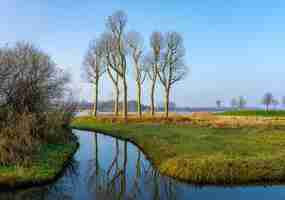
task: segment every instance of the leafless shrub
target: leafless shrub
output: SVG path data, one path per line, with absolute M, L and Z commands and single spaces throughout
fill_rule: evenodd
M 0 134 L 1 134 L 0 147 L 0 165 L 17 164 L 27 164 L 32 158 L 33 153 L 39 150 L 39 141 L 34 135 L 36 132 L 35 128 L 36 120 L 36 116 L 29 114 L 15 114 L 11 112 L 7 115 L 7 120 L 1 123 Z M 8 123 L 12 121 L 14 123 Z

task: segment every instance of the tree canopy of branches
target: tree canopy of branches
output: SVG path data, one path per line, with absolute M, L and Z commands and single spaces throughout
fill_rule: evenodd
M 43 52 L 30 43 L 21 42 L 12 47 L 5 47 L 0 50 L 0 75 L 0 83 L 1 81 L 0 90 L 0 96 L 2 105 L 8 106 L 18 113 L 22 113 L 26 112 L 33 113 L 40 113 L 46 111 L 57 101 L 64 96 L 64 88 L 69 79 L 67 75 L 57 68 L 55 64 L 48 55 Z
M 263 96 L 262 103 L 264 105 L 265 105 L 267 112 L 269 109 L 270 105 L 272 105 L 274 101 L 274 97 L 272 93 L 268 92 Z
M 17 164 L 21 165 L 30 161 L 35 152 L 39 150 L 39 146 L 44 143 L 63 143 L 72 138 L 69 131 L 65 131 L 75 113 L 76 105 L 72 102 L 66 101 L 68 77 L 69 76 L 59 69 L 49 56 L 40 49 L 30 43 L 24 42 L 19 42 L 12 46 L 7 46 L 0 48 L 0 134 L 1 138 L 0 149 L 0 165 Z
M 94 98 L 93 115 L 97 117 L 98 100 L 99 80 L 105 72 L 106 70 L 104 62 L 104 44 L 102 40 L 98 39 L 99 40 L 93 40 L 90 42 L 88 50 L 86 55 L 84 59 L 84 71 L 87 76 L 88 81 L 92 84 L 93 84 L 95 89 L 94 92 Z
M 106 25 L 106 31 L 99 37 L 100 45 L 93 49 L 99 48 L 100 56 L 89 56 L 98 54 L 94 53 L 88 53 L 84 62 L 87 67 L 86 71 L 94 82 L 94 78 L 101 76 L 102 68 L 106 69 L 107 73 L 113 84 L 116 92 L 115 105 L 115 114 L 118 115 L 119 100 L 120 92 L 120 86 L 122 83 L 123 89 L 123 116 L 127 119 L 128 111 L 128 85 L 127 80 L 128 64 L 132 63 L 134 67 L 135 77 L 137 92 L 137 104 L 138 116 L 142 118 L 142 105 L 141 101 L 142 91 L 142 86 L 146 78 L 150 78 L 151 88 L 150 94 L 151 114 L 154 115 L 155 111 L 154 97 L 158 81 L 160 81 L 165 93 L 165 113 L 168 118 L 170 91 L 175 83 L 183 79 L 186 75 L 188 70 L 184 61 L 185 51 L 182 36 L 176 32 L 171 32 L 164 34 L 157 32 L 152 32 L 150 39 L 150 47 L 151 51 L 146 55 L 144 53 L 143 38 L 139 33 L 134 31 L 126 33 L 127 15 L 122 11 L 117 11 L 107 18 Z M 102 60 L 103 64 L 98 64 Z M 98 72 L 96 77 L 96 68 Z M 90 46 L 89 51 L 95 51 L 91 50 Z M 106 68 L 103 67 L 104 64 Z
M 175 32 L 168 32 L 170 33 L 166 33 L 165 39 L 165 43 L 166 47 L 165 50 L 162 55 L 161 66 L 160 64 L 158 76 L 164 88 L 165 92 L 165 113 L 166 117 L 168 117 L 169 109 L 169 101 L 170 91 L 173 86 L 176 82 L 181 81 L 187 74 L 187 69 L 188 69 L 184 61 L 185 53 L 182 36 L 179 33 Z

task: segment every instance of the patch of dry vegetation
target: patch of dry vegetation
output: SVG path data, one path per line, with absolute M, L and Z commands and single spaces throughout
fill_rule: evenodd
M 80 117 L 83 119 L 89 121 L 96 120 L 97 122 L 108 123 L 146 123 L 169 124 L 181 124 L 207 127 L 224 128 L 230 128 L 253 127 L 268 127 L 285 126 L 285 117 L 273 117 L 251 116 L 230 116 L 216 115 L 212 113 L 204 112 L 198 112 L 186 115 L 182 115 L 174 113 L 171 113 L 168 118 L 164 117 L 164 113 L 157 113 L 154 117 L 149 114 L 144 114 L 142 118 L 139 117 L 135 114 L 130 114 L 128 118 L 126 119 L 121 116 L 115 116 L 111 114 L 105 114 L 95 117 L 86 116 Z

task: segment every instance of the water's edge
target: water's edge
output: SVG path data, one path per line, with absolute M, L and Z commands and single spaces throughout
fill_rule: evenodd
M 40 187 L 55 183 L 57 180 L 61 178 L 64 173 L 66 169 L 72 161 L 75 154 L 79 148 L 81 146 L 80 145 L 77 138 L 76 141 L 73 141 L 75 144 L 76 145 L 72 152 L 68 155 L 66 159 L 63 163 L 61 168 L 54 176 L 43 179 L 37 180 L 38 179 L 33 180 L 23 181 L 16 181 L 4 183 L 0 183 L 0 192 L 3 191 L 10 191 L 22 189 L 27 189 L 33 187 Z
M 130 138 L 125 138 L 119 135 L 111 133 L 108 132 L 100 129 L 99 130 L 95 130 L 91 128 L 78 128 L 75 126 L 70 127 L 75 130 L 92 132 L 94 134 L 99 134 L 97 133 L 104 135 L 119 139 L 124 141 L 129 142 L 137 147 L 145 156 L 147 160 L 148 160 L 155 170 L 157 170 L 161 175 L 166 176 L 173 179 L 183 183 L 191 185 L 195 187 L 207 187 L 209 186 L 225 188 L 226 187 L 228 188 L 252 186 L 260 186 L 264 187 L 277 186 L 284 186 L 285 184 L 285 178 L 283 181 L 279 181 L 263 182 L 259 182 L 239 183 L 229 184 L 217 183 L 213 184 L 209 183 L 205 183 L 201 184 L 194 183 L 186 179 L 179 178 L 170 174 L 166 172 L 161 172 L 161 171 L 158 166 L 156 166 L 151 157 L 142 147 L 142 146 L 135 141 Z

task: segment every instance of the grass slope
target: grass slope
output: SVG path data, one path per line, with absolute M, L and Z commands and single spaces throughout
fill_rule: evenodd
M 254 116 L 271 117 L 285 117 L 285 111 L 283 110 L 272 110 L 268 111 L 262 110 L 236 110 L 232 111 L 228 111 L 220 113 L 217 113 L 217 115 L 232 116 Z
M 229 128 L 194 127 L 190 125 L 173 125 L 145 123 L 133 123 L 129 124 L 119 123 L 107 123 L 96 121 L 96 119 L 88 117 L 78 117 L 72 124 L 73 128 L 85 130 L 92 130 L 104 133 L 131 141 L 139 146 L 146 154 L 161 173 L 167 175 L 186 181 L 199 184 L 224 184 L 277 183 L 285 181 L 285 129 L 277 128 L 241 128 L 237 129 Z
M 76 150 L 78 145 L 76 142 L 68 144 L 53 144 L 43 145 L 40 151 L 40 155 L 35 155 L 35 159 L 29 167 L 15 166 L 16 165 L 10 166 L 0 166 L 0 183 L 1 189 L 8 188 L 23 187 L 32 186 L 40 184 L 48 183 L 54 180 L 61 172 L 65 166 L 72 157 Z

